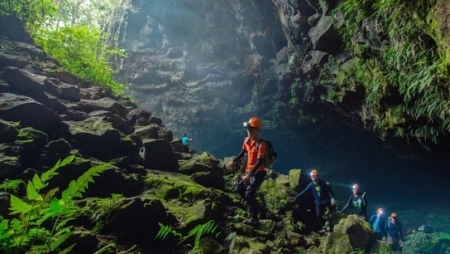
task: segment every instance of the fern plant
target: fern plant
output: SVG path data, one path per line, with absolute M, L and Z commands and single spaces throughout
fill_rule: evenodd
M 10 194 L 10 215 L 19 215 L 11 220 L 3 219 L 0 225 L 0 250 L 3 253 L 15 253 L 19 252 L 34 253 L 46 253 L 59 250 L 60 245 L 64 243 L 72 235 L 73 227 L 67 223 L 76 218 L 77 207 L 74 202 L 74 199 L 82 197 L 90 183 L 94 182 L 93 177 L 97 176 L 102 172 L 107 169 L 107 164 L 104 164 L 92 167 L 77 179 L 71 181 L 67 189 L 63 191 L 60 199 L 57 198 L 58 188 L 51 189 L 43 195 L 42 190 L 48 186 L 49 182 L 54 176 L 58 174 L 57 170 L 62 167 L 69 164 L 74 160 L 75 156 L 71 155 L 63 160 L 59 160 L 53 167 L 39 176 L 37 174 L 27 183 L 26 190 L 26 197 L 22 199 L 16 195 Z M 62 253 L 67 253 L 75 246 L 72 245 L 59 252 Z
M 189 231 L 187 235 L 184 236 L 180 233 L 175 230 L 170 226 L 164 225 L 161 223 L 159 223 L 160 229 L 157 234 L 156 239 L 164 240 L 167 236 L 171 234 L 180 239 L 178 245 L 184 242 L 190 238 L 194 238 L 194 245 L 191 253 L 198 253 L 200 249 L 200 240 L 206 235 L 214 235 L 216 239 L 219 235 L 221 233 L 216 231 L 219 224 L 211 220 L 203 224 L 200 224 L 195 227 Z

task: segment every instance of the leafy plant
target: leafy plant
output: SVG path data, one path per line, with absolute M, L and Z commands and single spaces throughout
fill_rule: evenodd
M 122 59 L 126 56 L 123 49 L 118 48 L 119 32 L 123 29 L 122 25 L 125 20 L 122 5 L 126 5 L 129 0 L 114 0 L 110 1 L 102 0 L 85 1 L 77 0 L 73 1 L 61 0 L 9 0 L 0 2 L 0 15 L 14 15 L 20 18 L 35 41 L 40 46 L 66 69 L 78 77 L 107 88 L 117 95 L 122 96 L 126 95 L 127 90 L 125 85 L 115 81 L 112 76 L 116 71 L 111 66 L 112 60 Z
M 216 232 L 219 224 L 214 222 L 215 221 L 211 220 L 203 224 L 200 224 L 195 227 L 189 231 L 187 235 L 184 236 L 180 233 L 175 230 L 170 226 L 164 225 L 161 223 L 159 223 L 160 229 L 157 234 L 156 239 L 164 240 L 167 236 L 171 234 L 181 239 L 178 244 L 185 242 L 188 238 L 194 238 L 194 245 L 192 251 L 194 253 L 198 253 L 200 245 L 200 241 L 202 237 L 209 234 L 213 234 L 217 238 L 220 232 Z
M 372 128 L 383 133 L 390 133 L 395 136 L 416 138 L 419 142 L 426 141 L 437 143 L 438 136 L 450 134 L 450 123 L 448 109 L 450 107 L 448 90 L 450 84 L 448 39 L 439 27 L 439 16 L 435 10 L 445 8 L 437 1 L 430 1 L 422 0 L 416 1 L 394 0 L 379 1 L 373 0 L 346 0 L 334 12 L 343 14 L 345 24 L 339 27 L 346 49 L 354 54 L 357 61 L 347 62 L 340 66 L 336 79 L 336 88 L 330 92 L 338 91 L 342 88 L 361 86 L 365 87 L 365 107 L 375 120 Z M 329 99 L 338 100 L 332 93 Z
M 71 155 L 63 160 L 59 160 L 52 168 L 40 175 L 35 174 L 33 178 L 26 184 L 26 197 L 22 199 L 12 194 L 10 196 L 10 215 L 18 215 L 18 218 L 7 219 L 3 219 L 0 224 L 0 250 L 4 253 L 16 253 L 17 251 L 34 252 L 44 252 L 57 251 L 62 244 L 72 235 L 73 227 L 67 223 L 74 219 L 78 208 L 75 204 L 75 198 L 81 198 L 87 188 L 89 183 L 93 183 L 93 177 L 97 176 L 102 172 L 107 169 L 107 164 L 100 165 L 92 167 L 84 173 L 76 180 L 72 180 L 67 189 L 63 190 L 59 199 L 55 196 L 58 192 L 58 188 L 51 189 L 46 194 L 41 191 L 48 186 L 49 182 L 54 176 L 58 174 L 57 170 L 62 167 L 69 164 L 74 160 L 75 156 Z M 72 245 L 60 251 L 62 253 L 67 253 L 75 246 Z
M 0 189 L 1 189 L 6 193 L 8 194 L 13 193 L 17 193 L 17 192 L 19 189 L 21 184 L 24 184 L 24 181 L 20 179 L 13 179 L 11 180 L 7 180 L 0 184 Z

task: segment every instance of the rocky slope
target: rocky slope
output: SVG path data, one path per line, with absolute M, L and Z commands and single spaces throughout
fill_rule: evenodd
M 77 212 L 73 221 L 74 230 L 61 247 L 66 247 L 74 244 L 73 253 L 93 253 L 98 250 L 108 253 L 309 253 L 354 253 L 365 248 L 373 253 L 389 253 L 385 244 L 373 242 L 373 234 L 367 223 L 353 216 L 333 215 L 333 233 L 322 236 L 311 232 L 311 212 L 308 197 L 301 201 L 301 207 L 288 203 L 290 197 L 307 183 L 308 179 L 302 177 L 301 170 L 291 170 L 288 176 L 271 172 L 261 188 L 259 199 L 263 203 L 260 225 L 253 228 L 241 222 L 246 216 L 245 207 L 233 192 L 234 173 L 225 172 L 223 165 L 228 159 L 218 160 L 208 153 L 194 154 L 173 137 L 172 131 L 162 125 L 162 121 L 147 111 L 140 109 L 128 100 L 115 97 L 108 92 L 78 79 L 66 71 L 53 71 L 58 64 L 34 45 L 24 31 L 15 29 L 13 34 L 24 34 L 22 38 L 12 37 L 2 41 L 0 49 L 0 180 L 5 184 L 7 179 L 31 180 L 26 189 L 21 187 L 16 195 L 30 197 L 30 183 L 37 185 L 34 175 L 50 169 L 58 160 L 74 156 L 70 163 L 60 166 L 57 174 L 43 192 L 49 191 L 59 197 L 61 193 L 55 187 L 64 190 L 69 183 L 95 166 L 102 166 L 106 170 L 95 178 L 82 198 L 76 198 Z M 2 193 L 0 215 L 9 221 L 2 220 L 1 235 L 5 234 L 4 229 L 8 222 L 25 223 L 28 218 L 19 215 L 9 214 L 8 205 L 13 199 L 7 193 Z M 37 240 L 22 243 L 25 251 L 31 246 L 35 248 L 43 235 L 33 234 Z M 162 226 L 169 226 L 168 235 L 161 240 L 158 235 Z M 219 226 L 213 230 L 198 230 L 212 221 Z M 195 236 L 178 245 L 181 236 L 189 236 L 190 232 Z M 57 220 L 52 220 L 40 227 L 53 227 Z M 21 27 L 14 18 L 6 18 L 9 23 Z M 409 248 L 418 248 L 412 241 Z M 34 202 L 25 198 L 25 202 Z M 9 192 L 13 190 L 3 187 Z

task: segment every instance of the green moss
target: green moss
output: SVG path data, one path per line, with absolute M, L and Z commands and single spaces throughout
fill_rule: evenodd
M 450 89 L 450 73 L 449 69 L 450 57 L 449 34 L 450 28 L 446 20 L 450 11 L 448 1 L 429 1 L 423 0 L 408 2 L 398 0 L 386 1 L 369 1 L 347 0 L 335 10 L 342 11 L 346 24 L 338 28 L 344 40 L 347 49 L 357 56 L 359 60 L 343 62 L 335 76 L 335 83 L 338 87 L 329 90 L 328 100 L 340 102 L 340 90 L 353 89 L 355 85 L 362 85 L 365 89 L 365 103 L 366 108 L 375 121 L 371 127 L 383 133 L 398 135 L 437 142 L 437 138 L 443 134 L 450 132 L 450 123 L 447 110 L 450 106 L 448 97 L 441 92 Z M 367 27 L 368 33 L 373 33 L 372 37 L 382 40 L 380 53 L 372 50 L 368 43 L 359 43 L 362 32 L 360 23 L 372 24 Z M 368 41 L 375 39 L 367 37 Z
M 44 132 L 34 129 L 30 127 L 26 127 L 19 130 L 19 132 L 16 139 L 20 141 L 20 143 L 28 143 L 36 141 L 45 142 L 47 141 L 48 137 Z
M 146 177 L 145 182 L 148 187 L 148 189 L 159 197 L 163 199 L 169 199 L 178 197 L 181 201 L 192 202 L 198 200 L 203 200 L 206 198 L 214 199 L 225 196 L 225 194 L 219 190 L 206 188 L 192 181 L 189 176 L 178 173 L 173 173 L 160 171 L 156 174 L 151 172 L 150 171 Z

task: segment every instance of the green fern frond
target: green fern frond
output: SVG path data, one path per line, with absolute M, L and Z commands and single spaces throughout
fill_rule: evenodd
M 27 185 L 26 194 L 27 194 L 27 198 L 28 200 L 43 201 L 43 199 L 42 195 L 39 194 L 37 189 L 36 189 L 34 185 L 30 180 Z
M 51 200 L 54 196 L 59 190 L 59 188 L 57 187 L 55 188 L 54 188 L 49 191 L 45 194 L 43 198 L 45 202 L 50 202 Z
M 115 248 L 116 246 L 117 245 L 113 242 L 109 243 L 98 250 L 93 254 L 101 254 L 106 252 L 110 250 Z
M 42 174 L 40 180 L 44 183 L 45 183 L 50 180 L 53 176 L 57 175 L 57 173 L 56 171 L 60 168 L 69 164 L 75 159 L 75 155 L 71 155 L 62 160 L 63 161 L 59 160 L 58 161 L 53 167 Z
M 18 214 L 25 214 L 31 211 L 32 207 L 33 206 L 29 204 L 16 196 L 15 196 L 11 194 L 10 197 L 10 205 L 11 215 Z
M 6 180 L 2 183 L 0 185 L 0 189 L 3 189 L 5 192 L 10 193 L 16 193 L 18 190 L 20 186 L 20 185 L 24 183 L 24 181 L 20 179 L 14 179 L 12 180 Z
M 72 234 L 70 231 L 56 237 L 57 238 L 53 240 L 50 245 L 50 250 L 53 251 L 57 248 L 69 238 Z
M 73 201 L 72 199 L 77 197 L 81 198 L 83 193 L 85 192 L 87 188 L 89 183 L 93 183 L 94 182 L 93 177 L 95 176 L 99 176 L 99 174 L 106 170 L 110 165 L 108 164 L 102 164 L 93 167 L 88 170 L 79 177 L 76 181 L 72 180 L 69 185 L 67 189 L 63 191 L 62 195 L 62 199 L 65 204 L 71 206 L 69 205 L 73 205 Z
M 155 238 L 154 237 L 155 241 L 157 239 L 163 240 L 173 231 L 171 227 L 167 225 L 161 224 L 163 223 L 158 222 L 158 224 L 160 227 L 160 228 Z
M 63 250 L 58 253 L 60 254 L 66 254 L 71 253 L 71 251 L 76 244 L 73 244 Z

